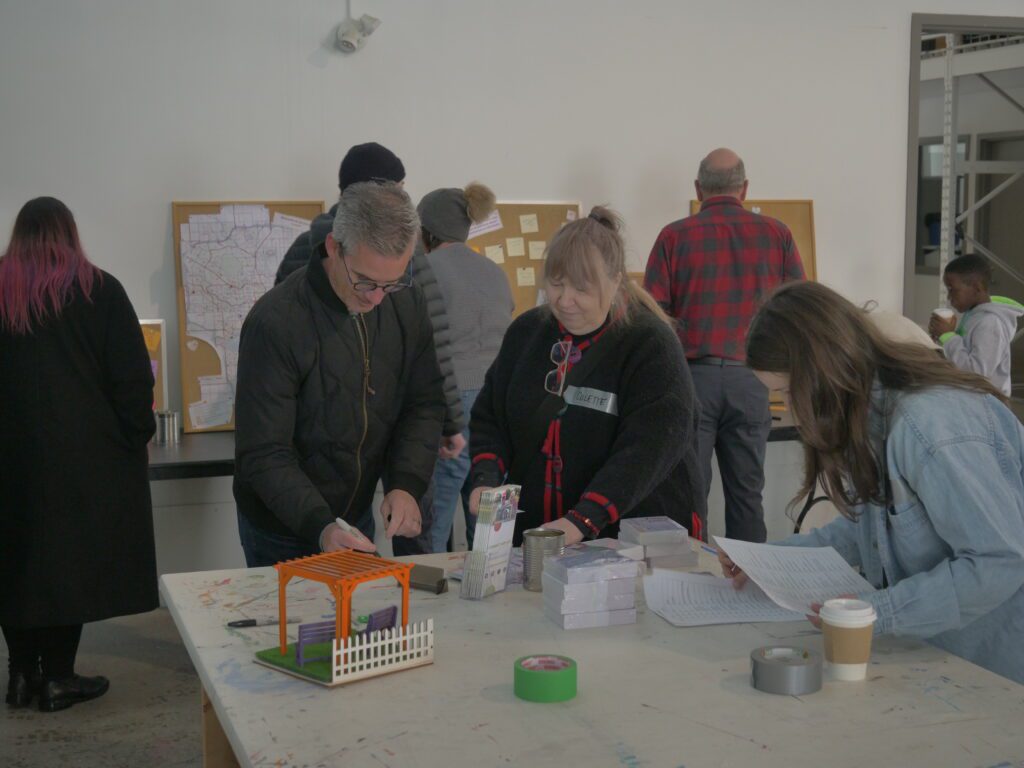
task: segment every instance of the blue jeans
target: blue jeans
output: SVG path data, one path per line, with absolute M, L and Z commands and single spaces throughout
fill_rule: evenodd
M 271 566 L 281 561 L 317 554 L 321 551 L 318 546 L 292 536 L 286 536 L 268 531 L 254 525 L 241 512 L 237 512 L 240 541 L 248 568 Z M 358 528 L 373 541 L 375 530 L 372 507 L 364 512 L 357 524 Z
M 468 514 L 468 501 L 470 489 L 468 483 L 471 464 L 469 450 L 469 429 L 467 425 L 462 434 L 466 441 L 466 446 L 458 457 L 445 460 L 438 460 L 433 475 L 433 509 L 434 517 L 430 531 L 430 540 L 433 552 L 444 552 L 448 550 L 448 542 L 452 532 L 455 511 L 459 497 L 462 498 L 467 520 L 467 538 L 471 549 L 473 531 L 475 527 L 475 517 Z M 460 393 L 464 412 L 468 417 L 480 389 L 464 390 Z

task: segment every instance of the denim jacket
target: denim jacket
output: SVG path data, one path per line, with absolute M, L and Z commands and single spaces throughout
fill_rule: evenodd
M 888 508 L 870 504 L 856 506 L 857 522 L 842 517 L 808 534 L 792 536 L 778 543 L 797 546 L 832 546 L 879 590 L 863 597 L 874 605 L 878 615 L 874 632 L 925 638 L 937 646 L 1020 683 L 1024 680 L 1024 431 L 1015 416 L 994 397 L 947 388 L 933 388 L 918 392 L 887 391 L 875 384 L 870 425 L 879 456 L 884 446 L 893 504 Z

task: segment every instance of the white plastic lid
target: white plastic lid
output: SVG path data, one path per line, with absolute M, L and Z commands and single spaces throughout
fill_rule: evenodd
M 877 615 L 872 605 L 860 599 L 838 598 L 825 601 L 819 613 L 820 618 L 825 622 L 835 627 L 856 628 L 867 626 L 876 621 Z

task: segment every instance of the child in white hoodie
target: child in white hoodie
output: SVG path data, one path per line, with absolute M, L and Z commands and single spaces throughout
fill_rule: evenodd
M 972 254 L 953 259 L 948 263 L 943 276 L 950 304 L 961 316 L 959 322 L 954 318 L 946 319 L 933 314 L 929 326 L 929 332 L 942 346 L 945 356 L 959 368 L 985 376 L 1008 397 L 1011 393 L 1011 371 L 1010 344 L 1017 332 L 1017 320 L 1024 312 L 1024 306 L 1012 299 L 988 294 L 993 272 L 988 262 L 983 256 Z

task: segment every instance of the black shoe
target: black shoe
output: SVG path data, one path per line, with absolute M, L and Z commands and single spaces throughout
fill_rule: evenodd
M 6 703 L 13 708 L 22 708 L 30 705 L 33 697 L 40 692 L 41 681 L 38 675 L 28 675 L 22 672 L 14 672 L 10 674 L 8 690 L 6 696 Z
M 103 676 L 89 677 L 75 675 L 69 678 L 45 681 L 42 685 L 39 696 L 39 710 L 43 712 L 52 712 L 68 708 L 74 704 L 101 697 L 109 688 L 109 680 Z

